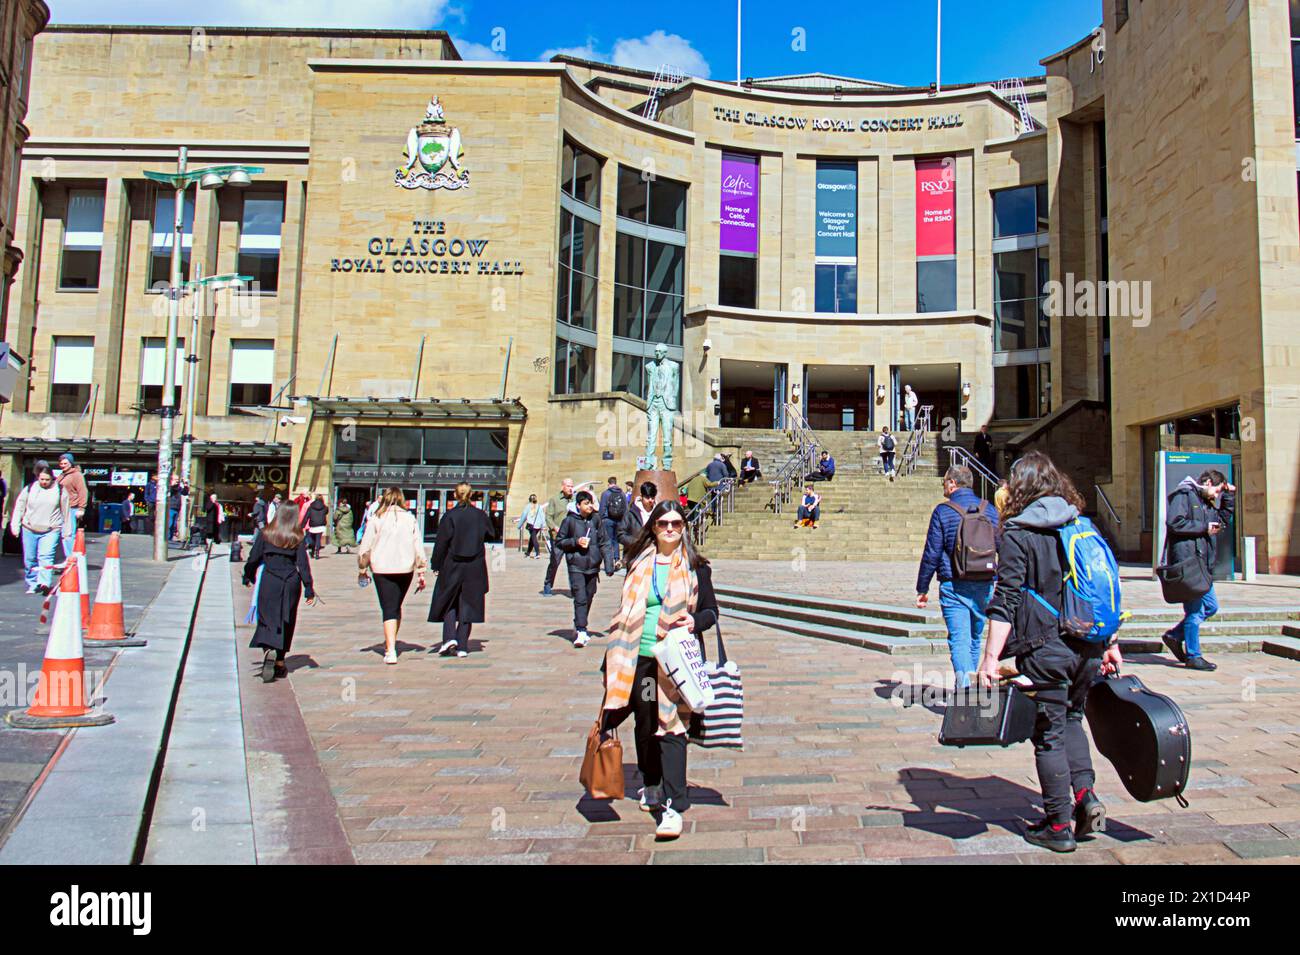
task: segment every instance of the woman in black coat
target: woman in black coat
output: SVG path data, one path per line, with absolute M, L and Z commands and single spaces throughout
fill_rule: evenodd
M 456 504 L 439 522 L 436 543 L 431 560 L 432 571 L 437 575 L 428 620 L 443 623 L 443 643 L 439 651 L 443 655 L 467 656 L 472 623 L 485 622 L 485 599 L 489 586 L 484 544 L 494 533 L 488 514 L 471 503 L 471 486 L 462 482 L 455 488 Z
M 204 508 L 205 536 L 209 542 L 220 542 L 221 527 L 224 522 L 224 512 L 218 501 L 216 492 L 210 494 Z
M 324 495 L 318 493 L 316 497 L 308 506 L 302 520 L 302 525 L 307 532 L 308 547 L 313 558 L 319 558 L 321 545 L 328 527 L 329 509 L 324 499 Z
M 314 585 L 303 532 L 298 523 L 296 507 L 280 507 L 270 524 L 254 540 L 243 571 L 244 586 L 252 586 L 260 566 L 263 572 L 256 596 L 256 628 L 249 647 L 263 649 L 262 681 L 269 682 L 286 674 L 285 656 L 291 647 L 295 631 L 299 600 L 305 591 L 308 606 L 315 602 Z

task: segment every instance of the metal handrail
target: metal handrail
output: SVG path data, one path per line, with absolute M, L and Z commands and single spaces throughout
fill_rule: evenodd
M 708 489 L 703 499 L 691 507 L 686 516 L 687 523 L 692 542 L 697 547 L 703 546 L 710 526 L 719 525 L 725 522 L 726 516 L 734 512 L 736 479 L 728 477 L 721 480 L 717 485 Z
M 1117 529 L 1122 527 L 1122 521 L 1118 514 L 1112 505 L 1104 491 L 1100 485 L 1094 485 L 1100 500 L 1104 503 Z
M 920 407 L 911 432 L 908 437 L 898 470 L 900 475 L 910 475 L 914 472 L 924 446 L 926 436 L 930 429 L 931 414 L 933 409 L 933 405 L 925 405 Z
M 820 447 L 815 436 L 797 406 L 787 402 L 785 406 L 787 434 L 795 448 L 790 458 L 782 465 L 768 482 L 773 489 L 771 505 L 775 513 L 781 513 L 783 506 L 795 497 L 807 474 L 811 472 Z
M 949 456 L 949 463 L 951 467 L 963 466 L 971 470 L 973 475 L 981 481 L 980 496 L 986 500 L 992 500 L 991 494 L 996 491 L 1001 483 L 1001 479 L 974 456 L 970 451 L 959 445 L 951 445 L 946 448 Z

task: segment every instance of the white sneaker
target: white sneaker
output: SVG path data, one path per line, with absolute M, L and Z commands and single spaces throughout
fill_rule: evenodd
M 395 649 L 385 652 L 384 659 L 385 664 L 396 664 L 398 661 L 398 655 Z
M 453 651 L 455 651 L 458 645 L 455 640 L 448 640 L 441 645 L 438 652 L 440 655 L 447 656 L 451 655 Z
M 455 655 L 459 658 L 464 658 L 469 655 L 467 651 L 462 650 L 458 650 Z
M 588 645 L 591 636 L 585 631 L 578 631 L 573 642 L 573 646 L 576 648 L 582 648 Z
M 676 839 L 681 835 L 683 826 L 682 816 L 671 808 L 671 799 L 663 807 L 661 819 L 656 829 L 656 838 L 662 840 Z
M 644 812 L 650 812 L 661 807 L 662 803 L 662 796 L 661 787 L 657 786 L 644 787 L 640 791 L 640 809 Z

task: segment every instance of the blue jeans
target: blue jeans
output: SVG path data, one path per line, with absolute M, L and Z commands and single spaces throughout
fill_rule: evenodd
M 618 531 L 618 522 L 607 517 L 603 522 L 603 529 L 605 533 L 605 545 L 603 549 L 603 561 L 606 574 L 611 576 L 614 572 L 614 561 L 619 558 Z
M 168 539 L 177 537 L 177 525 L 179 514 L 179 510 L 175 509 L 168 509 Z
M 49 587 L 53 585 L 53 569 L 47 569 L 54 563 L 57 549 L 60 539 L 60 529 L 53 529 L 39 534 L 24 527 L 21 532 L 24 557 L 25 581 L 29 591 L 34 589 L 39 584 Z
M 914 429 L 917 413 L 915 408 L 904 408 L 904 425 L 905 431 L 910 432 Z
M 953 581 L 940 581 L 940 606 L 948 633 L 949 650 L 958 688 L 969 686 L 969 675 L 978 670 L 981 656 L 981 641 L 986 619 L 985 610 L 992 596 L 993 581 Z
M 1183 604 L 1185 616 L 1170 632 L 1176 638 L 1183 639 L 1186 653 L 1189 657 L 1201 655 L 1199 636 L 1200 628 L 1203 622 L 1217 613 L 1219 609 L 1219 603 L 1212 584 L 1210 590 L 1197 600 Z
M 78 509 L 69 507 L 68 518 L 63 527 L 61 533 L 62 548 L 65 560 L 73 553 L 78 522 L 77 517 Z

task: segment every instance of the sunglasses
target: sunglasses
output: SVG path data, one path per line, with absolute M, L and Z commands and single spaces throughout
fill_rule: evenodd
M 667 530 L 678 531 L 682 529 L 685 522 L 679 519 L 675 520 L 668 520 L 660 519 L 656 521 L 656 528 L 662 530 Z

